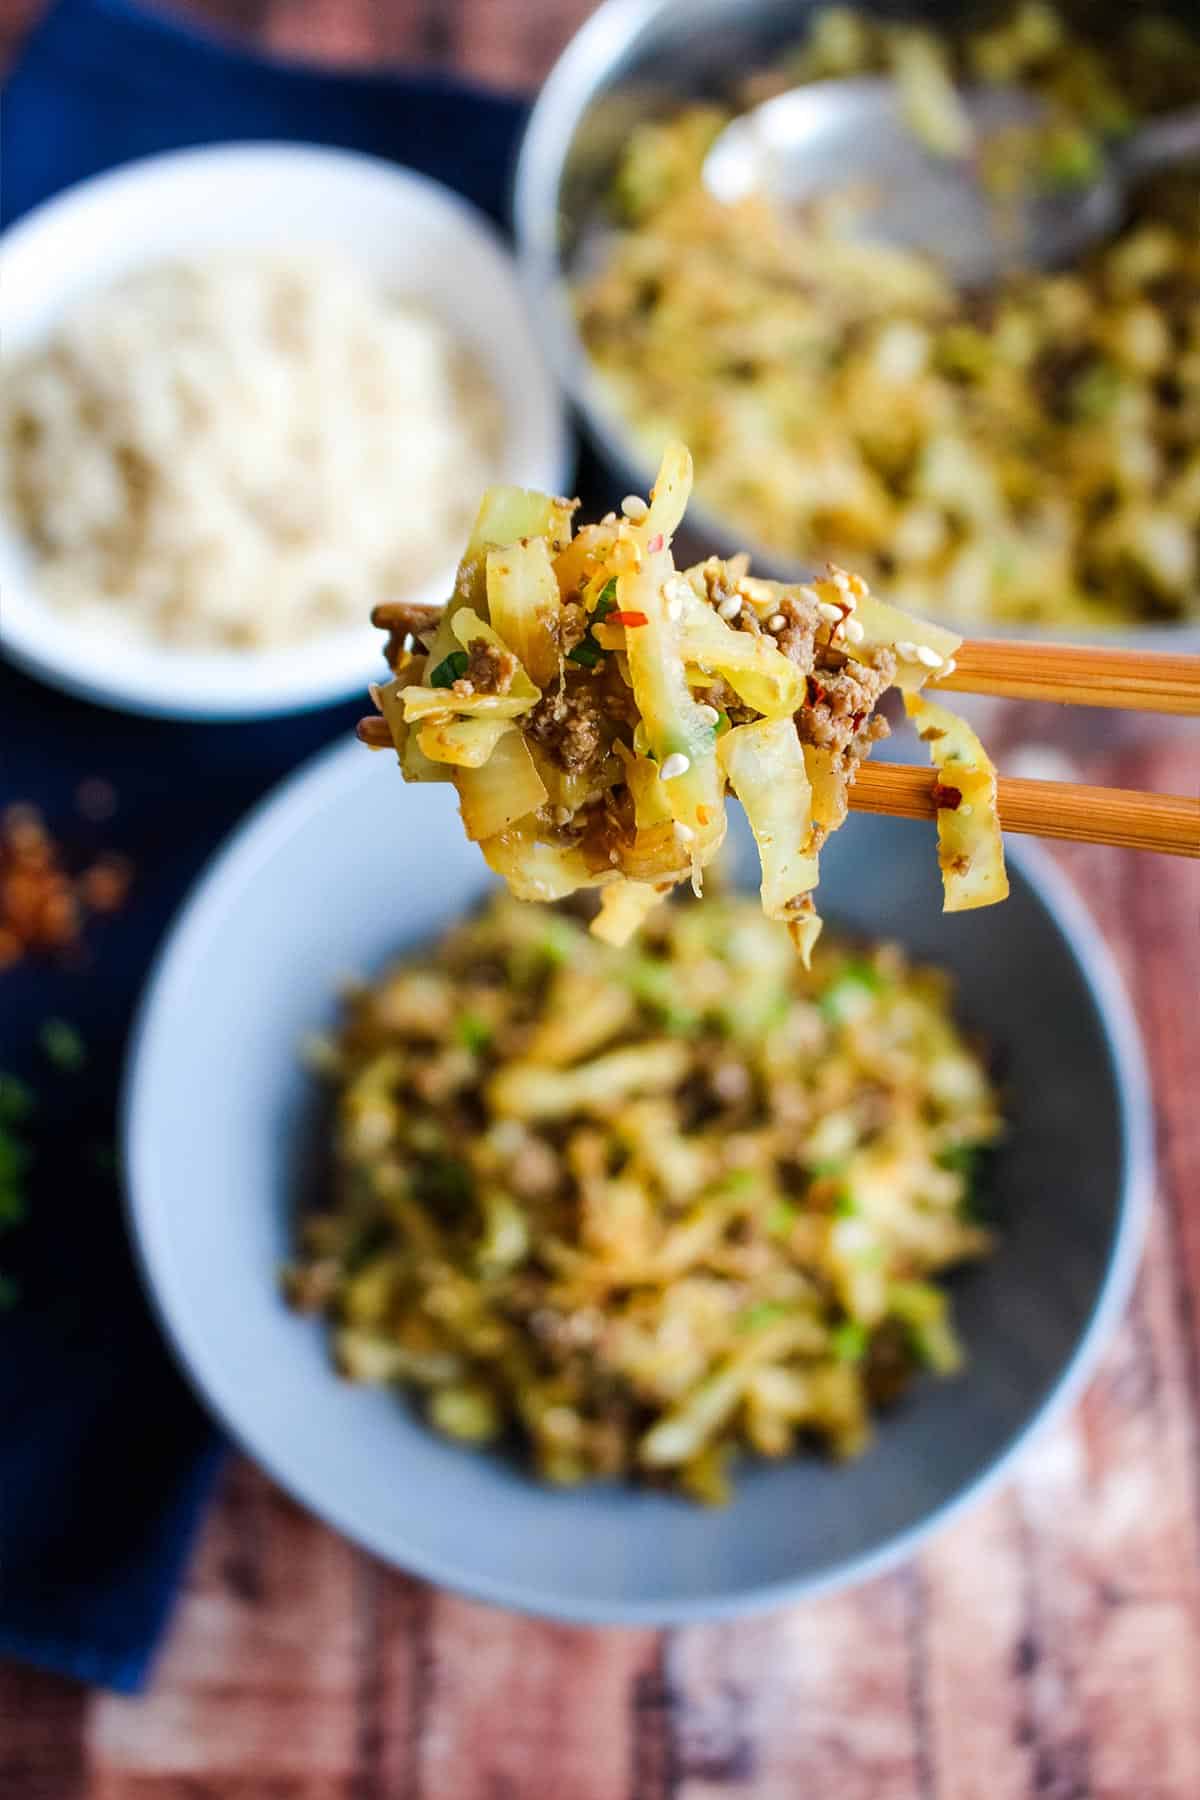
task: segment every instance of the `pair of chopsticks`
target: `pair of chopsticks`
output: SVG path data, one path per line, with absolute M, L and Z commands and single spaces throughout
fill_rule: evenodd
M 991 696 L 1194 717 L 1200 716 L 1200 657 L 1158 653 L 1009 641 L 965 640 L 955 653 L 955 673 L 927 684 L 931 692 L 950 690 Z M 1001 827 L 1010 832 L 1200 858 L 1200 798 L 1001 776 L 996 781 Z M 904 764 L 863 762 L 848 796 L 851 809 L 903 817 L 934 818 L 935 773 Z
M 931 692 L 949 691 L 1200 718 L 1200 657 L 1011 641 L 967 640 L 955 652 L 955 673 L 928 684 Z M 997 784 L 1000 825 L 1012 832 L 1200 858 L 1200 799 L 1051 781 L 1000 777 Z M 880 760 L 861 763 L 848 797 L 852 810 L 911 818 L 934 818 L 936 771 Z M 375 747 L 389 747 L 391 736 L 383 719 L 373 718 L 359 722 L 359 739 Z

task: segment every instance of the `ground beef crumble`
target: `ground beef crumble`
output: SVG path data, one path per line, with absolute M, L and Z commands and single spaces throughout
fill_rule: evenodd
M 837 752 L 860 752 L 891 733 L 885 718 L 872 716 L 878 700 L 894 679 L 895 657 L 889 649 L 879 648 L 867 653 L 863 661 L 839 658 L 842 667 L 820 667 L 820 658 L 809 679 L 808 702 L 797 717 L 801 741 Z
M 471 683 L 474 692 L 484 694 L 503 694 L 509 691 L 518 665 L 516 656 L 481 637 L 473 640 L 469 646 L 466 679 Z
M 778 603 L 778 612 L 786 621 L 783 629 L 773 635 L 780 651 L 804 669 L 809 670 L 813 665 L 816 635 L 819 619 L 815 603 L 789 594 Z
M 557 627 L 560 651 L 565 655 L 578 646 L 587 635 L 592 622 L 591 617 L 582 604 L 576 601 L 568 601 L 563 606 L 557 622 Z
M 608 745 L 604 727 L 604 715 L 599 699 L 586 688 L 560 689 L 556 687 L 547 692 L 527 716 L 527 732 L 562 768 L 573 775 L 593 772 L 608 753 Z

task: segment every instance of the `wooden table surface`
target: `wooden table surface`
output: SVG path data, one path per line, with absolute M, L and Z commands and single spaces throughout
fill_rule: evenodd
M 470 1603 L 389 1570 L 312 1520 L 245 1461 L 234 1460 L 208 1522 L 150 1692 L 120 1699 L 12 1666 L 0 1668 L 0 1800 L 653 1800 L 1198 1800 L 1200 1774 L 1200 866 L 1069 846 L 1061 858 L 1116 948 L 1148 1042 L 1158 1096 L 1160 1176 L 1144 1265 L 1127 1315 L 1081 1402 L 1028 1453 L 1011 1480 L 908 1565 L 857 1590 L 752 1621 L 669 1630 L 593 1631 L 538 1623 Z M 195 9 L 273 50 L 352 63 L 433 61 L 514 87 L 532 87 L 589 7 L 588 0 L 207 0 Z M 1200 734 L 1193 728 L 1156 749 L 1103 728 L 1076 764 L 1091 781 L 1195 792 L 1200 786 Z M 27 0 L 0 0 L 0 48 L 11 54 L 37 9 Z M 1032 711 L 1009 727 L 1037 729 Z

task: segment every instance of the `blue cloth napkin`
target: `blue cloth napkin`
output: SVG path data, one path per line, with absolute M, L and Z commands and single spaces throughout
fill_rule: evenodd
M 200 865 L 249 804 L 304 757 L 351 726 L 358 704 L 291 719 L 234 726 L 188 726 L 124 717 L 54 693 L 0 664 L 0 804 L 32 800 L 75 856 L 102 845 L 129 854 L 136 870 L 126 910 L 88 929 L 89 966 L 65 970 L 27 963 L 0 973 L 0 1069 L 32 1088 L 28 1223 L 0 1237 L 0 1267 L 17 1286 L 17 1300 L 0 1317 L 0 1653 L 128 1692 L 142 1685 L 219 1459 L 219 1439 L 168 1357 L 132 1269 L 112 1162 L 118 1081 L 132 1008 L 163 930 Z M 330 74 L 258 59 L 119 0 L 63 0 L 35 30 L 5 91 L 2 118 L 5 223 L 70 183 L 137 156 L 216 140 L 288 138 L 372 151 L 444 180 L 501 220 L 523 104 L 440 78 Z M 113 783 L 119 804 L 109 823 L 89 826 L 75 802 L 80 781 L 95 775 Z M 86 1060 L 73 1070 L 47 1053 L 44 1024 L 61 1018 L 80 1033 Z

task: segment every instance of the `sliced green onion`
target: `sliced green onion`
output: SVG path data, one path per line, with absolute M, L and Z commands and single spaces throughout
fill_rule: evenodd
M 461 650 L 452 652 L 434 668 L 427 679 L 430 686 L 440 688 L 451 688 L 453 683 L 465 675 L 469 659 L 466 651 Z
M 567 659 L 588 669 L 596 667 L 605 653 L 589 634 L 567 654 Z
M 859 958 L 847 963 L 818 1000 L 819 1008 L 828 1023 L 841 1025 L 864 1009 L 864 1001 L 884 990 L 888 984 L 872 965 Z
M 831 1334 L 830 1344 L 834 1355 L 840 1362 L 853 1363 L 861 1361 L 865 1354 L 868 1346 L 868 1337 L 865 1329 L 859 1322 L 847 1320 L 836 1327 Z

